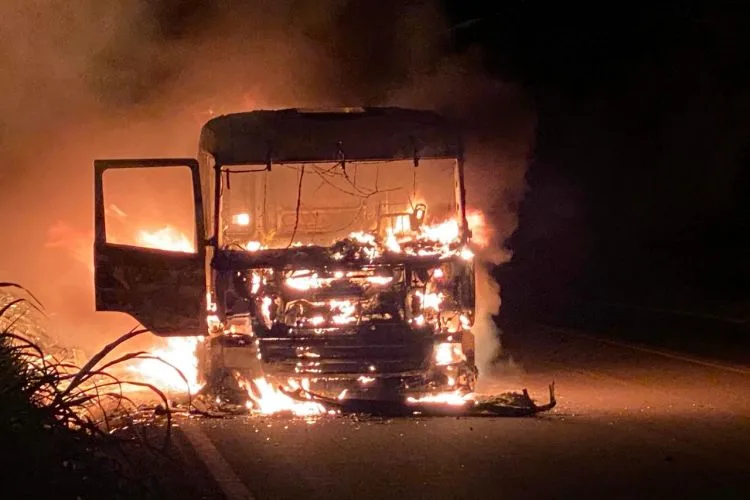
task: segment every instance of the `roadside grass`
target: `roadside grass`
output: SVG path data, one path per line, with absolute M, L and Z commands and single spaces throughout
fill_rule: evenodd
M 189 469 L 175 452 L 171 438 L 172 414 L 165 394 L 155 386 L 143 382 L 118 379 L 109 372 L 125 362 L 136 359 L 159 359 L 143 351 L 128 353 L 108 361 L 107 356 L 118 347 L 146 330 L 132 330 L 106 346 L 81 366 L 44 349 L 36 335 L 19 331 L 20 320 L 32 313 L 41 314 L 41 306 L 32 295 L 16 284 L 0 282 L 0 290 L 14 289 L 27 295 L 0 301 L 0 470 L 4 471 L 0 490 L 11 498 L 61 498 L 84 499 L 113 498 L 188 498 L 202 497 L 190 484 Z M 162 401 L 159 412 L 143 412 L 123 389 L 128 385 L 149 389 Z

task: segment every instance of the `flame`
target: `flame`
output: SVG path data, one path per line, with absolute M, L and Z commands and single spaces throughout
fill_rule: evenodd
M 174 337 L 166 340 L 166 347 L 154 350 L 150 354 L 167 362 L 162 362 L 157 359 L 147 359 L 139 360 L 133 366 L 129 366 L 128 370 L 136 373 L 141 381 L 150 383 L 161 389 L 179 392 L 189 392 L 194 395 L 202 386 L 198 381 L 198 364 L 196 354 L 196 348 L 203 339 L 194 337 Z M 187 384 L 175 369 L 176 367 L 187 380 Z
M 273 300 L 269 297 L 263 297 L 262 302 L 261 309 L 262 315 L 264 319 L 267 323 L 271 323 L 271 307 Z
M 460 250 L 459 255 L 465 260 L 469 261 L 473 259 L 474 257 L 474 252 L 470 249 L 467 247 L 465 247 Z
M 415 228 L 408 227 L 397 219 L 395 226 L 387 229 L 382 245 L 385 250 L 395 253 L 403 253 L 419 256 L 438 256 L 445 258 L 454 255 L 458 255 L 466 260 L 471 260 L 474 256 L 473 252 L 465 246 L 458 246 L 461 241 L 461 225 L 458 220 L 454 218 L 429 225 L 421 224 Z M 476 247 L 483 248 L 489 244 L 491 233 L 482 212 L 474 210 L 467 213 L 467 223 L 471 233 L 471 244 Z M 356 240 L 368 245 L 371 243 L 358 233 Z M 421 216 L 424 217 L 424 208 L 417 208 L 417 215 L 421 209 Z
M 258 251 L 266 248 L 262 243 L 258 241 L 250 240 L 244 246 L 244 248 L 248 251 L 252 252 L 256 252 Z
M 349 235 L 350 238 L 356 241 L 361 244 L 366 245 L 376 245 L 376 240 L 374 235 L 370 233 L 362 232 L 354 232 Z
M 435 345 L 434 350 L 434 357 L 436 365 L 443 366 L 458 363 L 466 359 L 460 343 L 443 342 Z
M 467 316 L 462 314 L 459 319 L 460 319 L 461 328 L 468 329 L 471 327 L 471 321 Z
M 214 314 L 209 314 L 211 315 L 207 315 L 206 320 L 209 331 L 215 332 L 220 330 L 222 326 L 222 323 L 218 315 Z
M 441 302 L 442 302 L 443 298 L 442 294 L 436 293 L 425 293 L 417 291 L 415 296 L 419 297 L 421 303 L 422 309 L 430 309 L 435 311 L 439 311 Z
M 453 406 L 463 406 L 473 401 L 474 397 L 472 393 L 465 393 L 459 390 L 446 392 L 426 395 L 417 398 L 413 397 L 407 397 L 407 403 L 412 404 L 443 404 Z
M 356 306 L 354 302 L 350 300 L 335 300 L 335 299 L 328 302 L 332 313 L 337 313 L 332 316 L 333 323 L 340 325 L 344 325 L 353 323 L 357 321 L 356 315 Z
M 402 251 L 401 247 L 397 240 L 393 231 L 389 229 L 386 236 L 385 243 L 386 248 L 390 251 L 396 253 L 401 253 Z
M 487 223 L 485 215 L 479 210 L 471 210 L 467 212 L 466 217 L 468 225 L 472 232 L 472 236 L 471 239 L 472 243 L 481 248 L 485 248 L 489 246 L 492 238 L 492 231 L 488 223 Z
M 290 412 L 296 416 L 306 417 L 323 415 L 328 412 L 323 405 L 313 401 L 301 401 L 294 399 L 274 387 L 263 377 L 255 378 L 252 382 L 236 374 L 238 385 L 246 391 L 250 399 L 247 403 L 247 407 L 265 415 L 270 415 L 285 412 Z M 301 384 L 290 380 L 290 389 L 296 389 L 300 387 L 309 388 L 309 380 L 303 379 Z
M 314 326 L 319 326 L 325 323 L 325 318 L 322 316 L 315 316 L 311 318 L 310 317 L 309 322 Z
M 317 273 L 312 273 L 308 270 L 299 270 L 292 273 L 292 275 L 286 279 L 285 284 L 291 288 L 302 291 L 306 291 L 315 288 L 319 288 L 322 286 L 322 282 Z
M 139 246 L 150 248 L 180 252 L 191 253 L 195 253 L 195 247 L 187 236 L 172 226 L 168 225 L 155 231 L 140 230 L 137 235 L 137 241 Z
M 400 234 L 401 233 L 405 233 L 411 230 L 411 223 L 409 215 L 400 215 L 395 218 L 394 223 L 393 232 Z
M 459 236 L 459 225 L 457 221 L 453 219 L 431 226 L 421 226 L 421 236 L 425 239 L 441 243 L 445 245 L 458 240 Z
M 389 284 L 393 281 L 393 277 L 389 276 L 370 276 L 366 278 L 367 283 L 368 282 L 376 285 L 380 285 L 383 286 Z

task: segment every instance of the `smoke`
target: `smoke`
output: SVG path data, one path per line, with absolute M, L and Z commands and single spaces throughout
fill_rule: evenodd
M 508 381 L 518 375 L 520 369 L 502 348 L 502 333 L 495 321 L 501 306 L 501 290 L 493 275 L 493 269 L 511 260 L 511 253 L 503 244 L 517 227 L 518 208 L 525 191 L 525 173 L 534 134 L 535 118 L 530 103 L 519 87 L 487 77 L 481 67 L 481 53 L 457 58 L 443 58 L 433 73 L 415 75 L 410 88 L 398 90 L 397 101 L 401 105 L 434 108 L 460 121 L 466 143 L 466 186 L 468 211 L 477 210 L 485 215 L 487 246 L 477 253 L 475 324 L 472 329 L 475 339 L 475 361 L 479 370 L 480 389 L 490 387 L 496 381 Z
M 0 174 L 0 200 L 4 235 L 0 249 L 0 277 L 22 283 L 39 295 L 66 338 L 85 346 L 97 345 L 134 322 L 123 315 L 94 313 L 91 268 L 91 245 L 93 229 L 93 158 L 194 156 L 201 124 L 215 114 L 261 108 L 375 105 L 400 105 L 436 109 L 460 119 L 467 131 L 467 179 L 469 204 L 487 213 L 496 231 L 495 252 L 486 259 L 498 263 L 508 259 L 501 242 L 515 229 L 515 208 L 523 192 L 523 175 L 534 117 L 518 89 L 485 76 L 479 53 L 451 56 L 449 28 L 438 2 L 325 0 L 189 1 L 9 0 L 0 4 L 0 65 L 0 152 L 4 161 Z M 497 306 L 481 294 L 479 302 L 487 304 L 480 316 L 491 317 Z M 157 197 L 157 189 L 143 197 Z M 489 297 L 498 296 L 487 286 Z

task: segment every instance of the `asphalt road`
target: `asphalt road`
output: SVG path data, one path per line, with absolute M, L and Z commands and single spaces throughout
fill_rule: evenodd
M 531 418 L 423 417 L 401 418 L 326 418 L 313 422 L 276 418 L 245 417 L 221 420 L 194 420 L 182 426 L 230 497 L 331 499 L 340 498 L 701 498 L 750 498 L 750 369 L 672 356 L 601 341 L 578 334 L 539 327 L 526 332 L 513 353 L 514 364 L 506 366 L 480 387 L 487 393 L 527 387 L 533 396 L 545 401 L 548 383 L 555 379 L 559 406 L 548 414 Z

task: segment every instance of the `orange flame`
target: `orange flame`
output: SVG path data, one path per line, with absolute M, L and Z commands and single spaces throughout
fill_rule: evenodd
M 432 226 L 425 226 L 421 227 L 421 235 L 426 239 L 439 242 L 442 244 L 448 244 L 458 239 L 459 235 L 459 225 L 457 221 L 452 219 Z
M 332 316 L 332 320 L 335 324 L 344 325 L 354 323 L 357 321 L 356 312 L 356 305 L 350 300 L 334 300 L 329 301 L 331 311 L 336 313 Z
M 201 339 L 190 337 L 174 337 L 166 340 L 166 344 L 164 348 L 154 350 L 151 354 L 165 361 L 165 364 L 156 359 L 141 360 L 129 369 L 138 374 L 141 380 L 152 384 L 160 388 L 173 391 L 196 393 L 203 386 L 198 381 L 198 372 L 196 352 L 196 348 Z M 172 226 L 168 225 L 155 231 L 139 230 L 137 234 L 137 243 L 143 247 L 180 252 L 191 253 L 195 252 L 195 247 L 187 236 Z M 174 368 L 178 369 L 187 380 L 186 382 Z
M 412 404 L 441 404 L 453 406 L 462 406 L 474 400 L 471 393 L 467 394 L 459 390 L 456 391 L 446 392 L 427 395 L 416 398 L 412 397 L 407 398 L 407 403 Z
M 189 253 L 195 253 L 195 246 L 187 236 L 172 226 L 168 225 L 155 231 L 140 230 L 137 235 L 137 239 L 138 245 L 148 248 Z
M 161 389 L 178 392 L 189 392 L 194 395 L 202 386 L 198 381 L 198 366 L 196 354 L 196 348 L 203 339 L 192 337 L 174 337 L 166 340 L 166 345 L 162 348 L 151 351 L 151 355 L 166 361 L 164 363 L 156 359 L 148 359 L 140 360 L 132 366 L 128 367 L 128 370 L 138 375 L 140 380 L 152 384 Z M 187 381 L 182 378 L 175 368 L 180 371 Z
M 492 231 L 486 220 L 485 216 L 480 210 L 468 210 L 466 216 L 468 225 L 472 233 L 471 241 L 477 246 L 484 249 L 490 245 L 492 236 Z
M 302 401 L 296 400 L 274 387 L 263 377 L 256 378 L 251 382 L 241 376 L 237 376 L 237 381 L 241 388 L 245 389 L 250 399 L 246 405 L 248 409 L 252 409 L 262 414 L 269 415 L 280 413 L 291 413 L 297 416 L 306 417 L 323 415 L 327 413 L 325 407 L 315 401 Z M 300 384 L 290 379 L 289 384 L 291 389 L 298 389 Z M 301 383 L 301 387 L 309 386 L 309 380 L 303 379 Z

